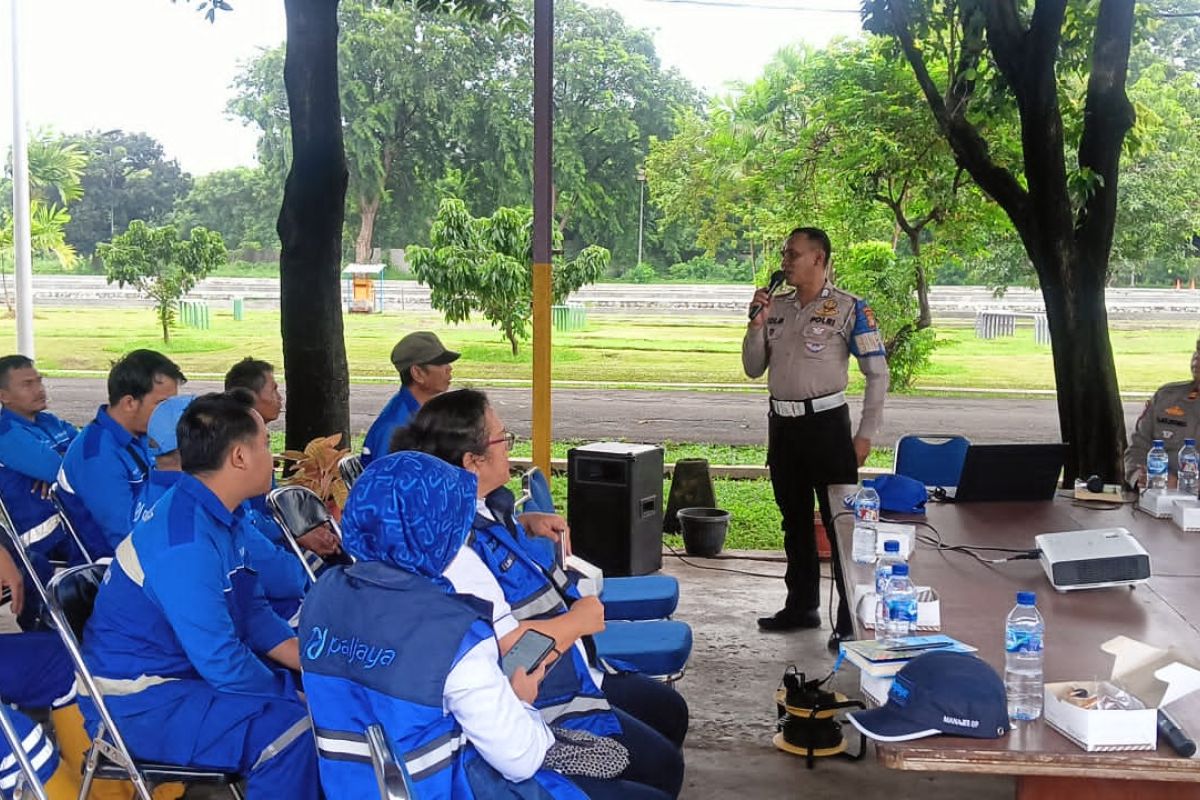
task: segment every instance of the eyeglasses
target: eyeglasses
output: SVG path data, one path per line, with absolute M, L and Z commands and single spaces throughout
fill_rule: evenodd
M 517 440 L 517 436 L 514 432 L 505 431 L 500 438 L 489 440 L 486 443 L 489 447 L 495 444 L 504 443 L 506 451 L 511 451 Z

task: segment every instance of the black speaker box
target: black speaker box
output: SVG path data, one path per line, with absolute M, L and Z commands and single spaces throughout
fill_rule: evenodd
M 662 563 L 663 498 L 663 450 L 659 446 L 621 443 L 595 443 L 571 449 L 568 453 L 568 518 L 573 552 L 599 567 L 609 576 L 643 575 L 660 570 Z

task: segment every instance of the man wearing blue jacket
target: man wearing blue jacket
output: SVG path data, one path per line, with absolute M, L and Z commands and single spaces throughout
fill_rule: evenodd
M 160 498 L 119 546 L 84 634 L 84 655 L 132 752 L 143 759 L 229 770 L 245 777 L 248 798 L 315 800 L 319 792 L 314 738 L 291 671 L 299 670 L 298 644 L 290 627 L 269 607 L 256 573 L 249 567 L 242 504 L 269 486 L 273 466 L 266 427 L 258 413 L 230 394 L 211 394 L 194 399 L 176 427 L 184 477 Z M 91 726 L 99 722 L 86 698 L 80 702 Z
M 401 388 L 386 405 L 372 424 L 364 440 L 361 456 L 362 466 L 366 466 L 373 460 L 389 454 L 391 439 L 396 429 L 402 428 L 427 400 L 448 390 L 452 379 L 452 363 L 461 356 L 458 352 L 448 350 L 433 332 L 419 331 L 407 335 L 394 346 L 390 358 L 400 377 Z
M 258 574 L 265 596 L 272 607 L 283 619 L 290 621 L 297 613 L 308 586 L 308 578 L 298 558 L 281 543 L 276 544 L 266 536 L 256 522 L 258 513 L 252 506 L 253 498 L 242 504 L 245 539 L 250 565 Z M 149 421 L 148 434 L 151 454 L 155 457 L 155 464 L 150 474 L 145 501 L 146 508 L 152 508 L 167 491 L 177 485 L 184 476 L 178 446 L 176 428 L 181 417 L 194 398 L 190 395 L 177 395 L 159 404 Z
M 178 393 L 178 387 L 187 380 L 177 365 L 162 354 L 149 350 L 134 350 L 112 365 L 107 382 L 109 404 L 100 406 L 94 420 L 83 429 L 67 451 L 58 475 L 64 505 L 73 524 L 94 558 L 110 556 L 140 515 L 151 459 L 146 440 L 146 433 L 150 416 L 159 403 Z
M 78 432 L 75 426 L 46 411 L 47 395 L 41 375 L 30 358 L 20 355 L 10 355 L 0 358 L 0 449 L 0 495 L 27 549 L 48 558 L 74 560 L 74 554 L 54 508 L 47 497 L 48 488 L 55 480 L 65 453 Z

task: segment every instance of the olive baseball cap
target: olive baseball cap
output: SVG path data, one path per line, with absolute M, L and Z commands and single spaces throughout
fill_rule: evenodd
M 396 344 L 391 353 L 391 360 L 398 372 L 403 373 L 407 369 L 415 365 L 442 365 L 451 363 L 460 357 L 460 353 L 446 349 L 434 332 L 419 331 L 407 335 Z

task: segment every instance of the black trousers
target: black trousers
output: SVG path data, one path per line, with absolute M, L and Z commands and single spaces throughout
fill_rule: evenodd
M 836 626 L 838 632 L 851 633 L 852 625 L 844 578 L 840 564 L 827 487 L 832 484 L 852 484 L 857 482 L 858 466 L 853 444 L 848 405 L 800 417 L 783 417 L 773 413 L 769 415 L 768 462 L 775 499 L 782 514 L 784 545 L 788 561 L 785 579 L 788 592 L 784 611 L 795 614 L 820 609 L 820 570 L 814 530 L 814 493 L 818 502 L 823 523 L 829 534 L 834 578 L 839 597 Z

